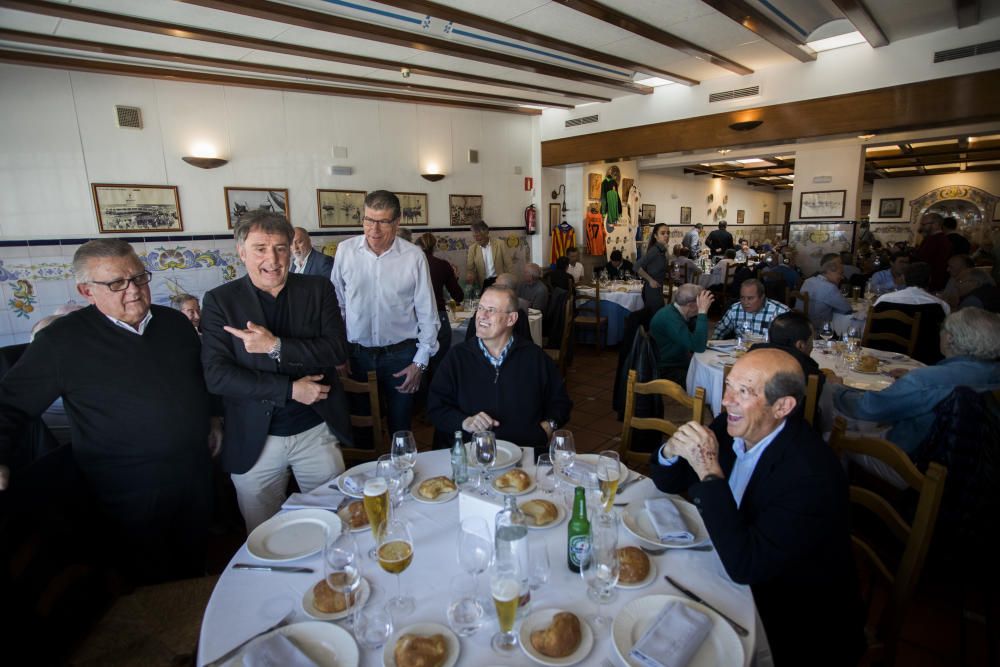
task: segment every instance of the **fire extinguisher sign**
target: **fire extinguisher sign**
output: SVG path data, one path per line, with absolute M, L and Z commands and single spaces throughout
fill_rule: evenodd
M 524 177 L 524 191 L 532 191 L 533 187 L 533 177 Z

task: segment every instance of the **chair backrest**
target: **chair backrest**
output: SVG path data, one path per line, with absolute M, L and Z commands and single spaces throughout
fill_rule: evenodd
M 814 421 L 816 413 L 819 389 L 819 376 L 816 374 L 809 374 L 807 377 L 803 417 L 810 425 L 814 425 Z
M 691 420 L 702 424 L 705 404 L 705 389 L 698 386 L 692 399 L 681 386 L 669 380 L 661 379 L 643 383 L 637 381 L 635 370 L 629 370 L 627 386 L 623 430 L 620 447 L 620 456 L 630 467 L 648 462 L 649 452 L 638 452 L 631 450 L 631 429 L 655 430 L 671 437 L 679 426 L 666 419 L 634 416 L 636 395 L 659 395 L 673 400 L 683 406 L 691 408 L 692 412 Z
M 577 305 L 576 314 L 578 318 L 582 315 L 585 318 L 590 318 L 594 320 L 599 320 L 601 311 L 600 307 L 601 295 L 601 290 L 599 281 L 595 281 L 593 286 L 595 291 L 593 300 L 587 299 L 583 306 Z
M 862 346 L 886 349 L 880 345 L 870 345 L 871 342 L 885 341 L 898 347 L 900 349 L 890 348 L 890 351 L 901 351 L 912 357 L 915 351 L 920 327 L 921 313 L 916 313 L 911 317 L 898 310 L 889 310 L 877 312 L 869 308 L 862 339 Z M 891 331 L 882 331 L 878 325 L 879 320 L 896 322 L 896 331 L 904 332 L 904 336 Z M 879 331 L 873 332 L 873 328 Z
M 917 492 L 918 498 L 912 521 L 908 524 L 888 499 L 871 489 L 854 485 L 850 487 L 851 504 L 863 508 L 883 525 L 884 530 L 878 530 L 879 546 L 857 533 L 851 535 L 857 557 L 867 568 L 873 581 L 867 596 L 869 603 L 875 601 L 877 581 L 889 594 L 876 619 L 869 619 L 873 626 L 870 633 L 876 641 L 868 646 L 870 657 L 892 665 L 896 644 L 905 613 L 913 596 L 933 534 L 944 489 L 947 469 L 937 463 L 931 463 L 922 475 L 905 453 L 893 443 L 874 437 L 852 437 L 845 435 L 846 423 L 842 417 L 836 417 L 829 444 L 839 456 L 850 453 L 871 457 L 890 467 L 908 487 Z M 901 545 L 902 553 L 894 572 L 883 560 L 885 550 L 880 543 L 889 536 Z
M 773 269 L 761 272 L 762 279 L 765 287 L 765 293 L 766 297 L 784 304 L 788 302 L 788 289 L 786 281 Z
M 917 335 L 914 351 L 910 356 L 926 365 L 932 365 L 940 361 L 943 357 L 940 350 L 940 328 L 946 316 L 941 304 L 933 303 L 912 304 L 883 301 L 871 307 L 873 312 L 879 313 L 896 310 L 910 317 L 920 316 L 918 324 L 916 325 Z M 879 333 L 886 331 L 908 338 L 910 332 L 905 325 L 893 320 L 881 320 L 872 333 Z
M 733 280 L 739 265 L 734 262 L 727 263 L 723 278 L 722 291 L 722 305 L 723 313 L 727 309 L 730 304 L 732 294 Z
M 564 324 L 557 362 L 560 374 L 565 380 L 571 359 L 571 347 L 575 324 L 573 315 L 574 309 L 574 299 L 568 297 L 565 304 L 564 319 Z
M 373 449 L 340 447 L 347 466 L 367 461 L 377 460 L 379 456 L 389 452 L 388 443 L 383 428 L 376 371 L 369 371 L 367 375 L 367 381 L 358 381 L 351 378 L 342 376 L 340 380 L 345 392 L 349 394 L 362 395 L 367 395 L 369 406 L 369 414 L 350 414 L 352 428 L 371 428 Z
M 809 293 L 797 290 L 789 290 L 787 293 L 787 299 L 786 303 L 789 307 L 798 311 L 809 317 Z

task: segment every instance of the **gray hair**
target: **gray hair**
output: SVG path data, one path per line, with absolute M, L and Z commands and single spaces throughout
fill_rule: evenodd
M 190 301 L 194 301 L 198 304 L 198 298 L 190 294 L 184 293 L 179 293 L 181 294 L 172 295 L 169 300 L 172 307 L 177 310 L 181 310 L 184 304 Z
M 495 284 L 502 282 L 502 286 L 509 289 L 516 289 L 518 282 L 516 276 L 511 273 L 501 273 L 496 279 Z
M 802 405 L 805 395 L 805 379 L 803 371 L 799 368 L 794 371 L 779 371 L 766 381 L 764 389 L 765 398 L 770 406 L 783 396 L 791 396 L 795 401 L 797 406 Z
M 752 278 L 748 278 L 742 282 L 740 286 L 741 291 L 743 287 L 752 286 L 756 287 L 757 296 L 760 297 L 765 296 L 766 290 L 763 282 L 758 279 Z
M 243 246 L 250 232 L 255 230 L 268 234 L 277 234 L 286 236 L 289 245 L 292 241 L 295 233 L 294 229 L 285 216 L 279 213 L 261 210 L 255 210 L 242 215 L 234 227 L 234 236 L 237 246 Z
M 524 268 L 525 272 L 530 275 L 537 279 L 541 278 L 542 272 L 541 267 L 536 263 L 527 263 Z
M 473 233 L 489 232 L 490 229 L 488 225 L 485 221 L 478 221 L 471 224 L 470 227 L 470 231 L 475 232 Z
M 507 312 L 516 312 L 518 309 L 518 298 L 513 289 L 494 285 L 492 285 L 483 292 L 491 291 L 499 293 L 506 297 L 508 301 Z
M 944 321 L 942 329 L 951 338 L 947 344 L 948 350 L 953 356 L 970 356 L 977 359 L 991 361 L 1000 358 L 1000 315 L 975 307 L 966 307 L 951 313 Z
M 687 305 L 695 301 L 704 288 L 698 285 L 690 283 L 684 283 L 675 290 L 674 303 L 681 306 Z
M 110 238 L 108 239 L 94 239 L 81 245 L 74 254 L 72 265 L 77 284 L 82 284 L 90 281 L 90 276 L 88 270 L 90 261 L 94 259 L 133 257 L 139 264 L 143 264 L 129 243 L 121 239 Z
M 822 256 L 820 264 L 821 264 L 820 269 L 821 273 L 827 273 L 835 269 L 835 262 L 841 262 L 841 258 L 839 253 L 827 253 Z
M 383 211 L 387 210 L 391 212 L 393 221 L 399 220 L 401 213 L 401 206 L 398 197 L 392 192 L 385 190 L 376 190 L 367 194 L 362 205 L 366 208 L 377 211 Z

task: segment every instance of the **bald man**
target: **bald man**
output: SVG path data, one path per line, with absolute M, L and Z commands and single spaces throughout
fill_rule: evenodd
M 313 249 L 308 231 L 301 227 L 295 227 L 293 241 L 291 247 L 293 262 L 290 272 L 295 273 L 320 276 L 330 278 L 334 262 L 334 258 Z
M 654 458 L 651 475 L 658 489 L 672 494 L 687 491 L 697 507 L 728 575 L 737 583 L 750 585 L 777 665 L 855 665 L 863 646 L 861 605 L 850 547 L 847 481 L 836 457 L 804 420 L 792 413 L 804 397 L 805 380 L 799 363 L 788 353 L 775 349 L 752 350 L 736 362 L 727 379 L 723 400 L 724 412 L 707 428 L 693 421 L 681 426 Z M 737 619 L 748 626 L 753 619 Z

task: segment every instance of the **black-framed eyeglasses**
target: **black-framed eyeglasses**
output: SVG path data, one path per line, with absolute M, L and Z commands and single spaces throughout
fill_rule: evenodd
M 103 285 L 113 292 L 119 292 L 127 290 L 130 284 L 134 284 L 138 287 L 147 285 L 152 280 L 152 275 L 148 270 L 128 278 L 121 278 L 116 280 L 104 282 L 105 281 L 87 281 L 93 284 Z
M 363 224 L 372 225 L 378 224 L 385 225 L 390 225 L 396 222 L 399 218 L 387 219 L 382 220 L 374 219 L 366 216 L 362 218 Z

